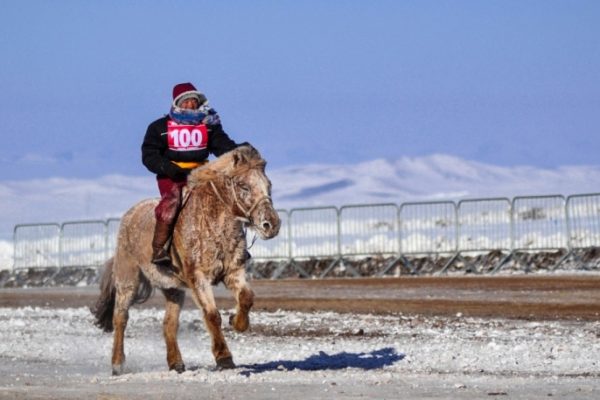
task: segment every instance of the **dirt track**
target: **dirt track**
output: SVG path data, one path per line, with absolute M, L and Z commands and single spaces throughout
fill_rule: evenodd
M 261 310 L 283 309 L 304 311 L 323 310 L 382 314 L 391 313 L 434 315 L 453 315 L 460 313 L 465 316 L 522 318 L 527 319 L 571 319 L 600 320 L 600 275 L 576 275 L 522 276 L 420 277 L 348 279 L 253 281 L 252 286 L 256 294 L 255 308 Z M 94 303 L 99 288 L 93 286 L 74 288 L 48 288 L 0 289 L 0 307 L 40 306 L 56 308 L 90 306 Z M 215 291 L 219 308 L 231 308 L 235 303 L 227 290 L 220 286 Z M 162 307 L 163 299 L 158 291 L 143 307 Z M 196 307 L 187 299 L 186 308 Z

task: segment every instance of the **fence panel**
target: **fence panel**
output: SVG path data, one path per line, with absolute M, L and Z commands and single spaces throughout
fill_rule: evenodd
M 285 210 L 277 210 L 281 223 L 279 234 L 274 238 L 267 240 L 257 239 L 249 250 L 254 260 L 258 261 L 277 260 L 288 259 L 290 254 L 289 223 L 289 213 Z M 255 232 L 248 228 L 247 235 L 247 241 L 249 246 L 251 245 L 255 237 Z
M 566 207 L 568 230 L 569 234 L 568 237 L 570 249 L 583 249 L 596 247 L 600 247 L 600 193 L 591 194 L 573 195 L 567 198 Z
M 537 251 L 564 249 L 568 247 L 567 240 L 565 202 L 565 198 L 561 195 L 551 195 L 547 196 L 531 196 L 515 197 L 512 202 L 513 238 L 512 250 L 539 250 Z
M 106 225 L 105 221 L 75 221 L 63 223 L 61 227 L 61 238 L 60 242 L 61 254 L 60 258 L 61 262 L 60 266 L 76 266 L 80 267 L 101 265 L 107 258 L 107 242 Z
M 462 200 L 456 204 L 450 201 L 404 203 L 399 206 L 395 204 L 371 204 L 342 206 L 339 210 L 335 207 L 298 208 L 289 211 L 278 210 L 282 224 L 279 236 L 268 241 L 258 240 L 250 250 L 255 261 L 276 261 L 313 258 L 333 258 L 340 261 L 342 256 L 444 254 L 460 252 L 487 252 L 496 250 L 537 251 L 570 249 L 579 250 L 600 247 L 600 193 L 570 195 L 566 200 L 562 195 L 516 197 L 511 200 L 506 198 L 489 198 Z M 101 264 L 114 253 L 120 220 L 115 218 L 104 221 L 77 221 L 60 224 L 21 224 L 14 227 L 14 268 L 77 266 L 92 266 Z M 249 230 L 247 242 L 252 243 L 254 234 Z
M 106 230 L 107 234 L 106 243 L 107 254 L 109 258 L 114 255 L 116 248 L 121 219 L 119 218 L 111 218 L 106 221 Z
M 488 198 L 484 199 L 476 199 L 462 200 L 458 202 L 457 210 L 458 228 L 458 250 L 469 252 L 487 252 L 497 250 L 507 251 L 511 249 L 511 201 L 507 198 Z
M 374 204 L 370 205 L 353 205 L 341 207 L 339 215 L 340 227 L 341 253 L 344 256 L 389 255 L 399 255 L 398 208 L 395 204 Z
M 339 236 L 338 213 L 337 208 L 333 207 L 319 207 L 315 208 L 304 208 L 292 209 L 290 212 L 290 233 L 291 247 L 290 254 L 292 258 L 329 257 L 339 257 L 340 252 L 339 243 Z
M 453 202 L 443 201 L 440 202 L 403 203 L 400 208 L 400 221 L 401 253 L 404 255 L 419 254 L 442 253 L 449 253 L 456 252 L 457 246 L 456 206 Z
M 60 225 L 55 223 L 50 223 L 46 224 L 20 224 L 15 226 L 13 235 L 14 253 L 14 261 L 13 265 L 14 269 L 26 268 L 33 267 L 38 268 L 55 267 L 59 267 L 60 250 L 59 246 L 60 230 Z

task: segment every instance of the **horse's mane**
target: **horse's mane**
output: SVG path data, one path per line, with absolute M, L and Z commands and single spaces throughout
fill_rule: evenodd
M 264 169 L 266 162 L 255 148 L 248 144 L 237 147 L 205 165 L 193 169 L 188 177 L 187 184 L 190 189 L 200 185 L 205 182 L 222 179 L 226 177 L 235 177 L 251 169 L 260 168 Z

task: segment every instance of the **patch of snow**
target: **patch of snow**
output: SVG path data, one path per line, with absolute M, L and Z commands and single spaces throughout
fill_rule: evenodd
M 186 387 L 191 389 L 183 398 L 192 398 L 196 392 L 218 389 L 219 393 L 236 393 L 250 399 L 275 398 L 264 394 L 273 391 L 286 398 L 306 398 L 306 393 L 319 397 L 330 391 L 342 398 L 354 398 L 355 393 L 392 398 L 401 389 L 416 393 L 429 393 L 433 390 L 453 398 L 460 397 L 460 391 L 473 391 L 481 396 L 482 387 L 489 392 L 519 390 L 534 396 L 542 386 L 547 393 L 558 390 L 583 391 L 592 396 L 599 391 L 600 322 L 564 321 L 530 321 L 452 317 L 429 317 L 400 315 L 339 314 L 331 312 L 306 313 L 298 312 L 255 312 L 251 314 L 252 326 L 248 333 L 236 333 L 227 326 L 223 331 L 238 367 L 232 370 L 216 371 L 209 340 L 200 311 L 184 310 L 180 318 L 179 345 L 188 371 L 180 374 L 167 370 L 162 332 L 163 309 L 132 309 L 125 337 L 126 374 L 115 377 L 111 376 L 110 356 L 113 335 L 103 333 L 94 326 L 91 314 L 87 308 L 54 309 L 25 307 L 16 309 L 0 308 L 0 394 L 37 391 L 39 398 L 55 398 L 69 394 L 75 398 L 98 392 L 130 394 L 134 398 L 144 393 L 153 398 L 160 398 L 165 391 Z M 226 322 L 233 310 L 222 313 Z

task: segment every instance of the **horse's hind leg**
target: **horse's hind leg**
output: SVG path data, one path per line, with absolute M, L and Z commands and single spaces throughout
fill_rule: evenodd
M 253 304 L 254 294 L 246 281 L 244 269 L 240 269 L 225 278 L 225 285 L 232 291 L 237 302 L 236 313 L 230 317 L 229 322 L 234 329 L 239 332 L 243 332 L 247 330 L 249 326 L 249 311 Z
M 181 308 L 184 302 L 185 294 L 184 290 L 174 289 L 164 289 L 163 293 L 166 299 L 166 307 L 163 325 L 163 332 L 166 344 L 167 352 L 167 362 L 170 370 L 175 370 L 179 373 L 185 372 L 185 368 L 177 342 L 177 333 L 179 325 L 179 319 Z
M 112 371 L 113 375 L 119 375 L 123 373 L 125 359 L 124 348 L 124 334 L 128 319 L 128 311 L 137 290 L 138 285 L 125 285 L 127 286 L 118 285 L 116 288 L 115 310 L 113 316 L 114 335 L 113 340 L 112 365 Z

